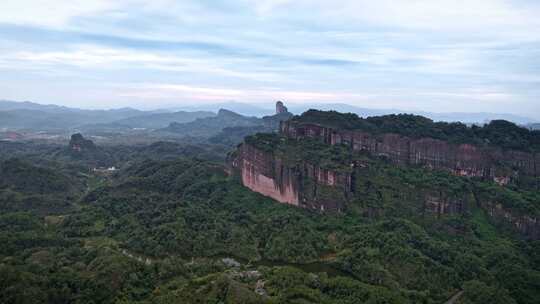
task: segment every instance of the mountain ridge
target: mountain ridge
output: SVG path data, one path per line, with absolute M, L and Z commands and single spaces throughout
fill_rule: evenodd
M 289 112 L 298 115 L 310 109 L 325 110 L 334 110 L 345 113 L 349 112 L 357 114 L 363 117 L 393 114 L 404 114 L 408 113 L 425 116 L 436 121 L 459 122 L 470 124 L 480 124 L 499 119 L 508 120 L 520 124 L 529 124 L 538 123 L 540 120 L 526 116 L 504 113 L 476 112 L 439 112 L 417 111 L 394 109 L 389 109 L 367 108 L 344 103 L 326 103 L 322 104 L 288 104 Z M 27 101 L 23 102 L 0 100 L 0 111 L 4 111 L 12 109 L 39 109 L 43 110 L 60 109 L 65 112 L 74 111 L 111 111 L 119 113 L 130 111 L 138 111 L 145 115 L 158 112 L 164 112 L 168 113 L 173 112 L 184 111 L 191 112 L 195 111 L 212 112 L 216 113 L 220 108 L 224 108 L 245 116 L 254 116 L 261 117 L 274 114 L 273 108 L 260 106 L 248 103 L 236 102 L 227 102 L 221 103 L 173 107 L 151 110 L 140 110 L 132 108 L 121 108 L 105 110 L 87 109 L 72 108 L 63 106 L 58 106 L 53 104 L 45 105 Z

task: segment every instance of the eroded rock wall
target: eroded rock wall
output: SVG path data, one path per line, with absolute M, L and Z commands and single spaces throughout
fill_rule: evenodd
M 495 202 L 482 202 L 481 204 L 483 209 L 486 210 L 490 217 L 497 222 L 503 222 L 510 225 L 517 231 L 521 234 L 529 238 L 534 239 L 540 239 L 540 223 L 539 218 L 531 216 L 517 213 L 507 209 L 502 206 L 502 204 Z
M 423 194 L 424 198 L 424 212 L 432 214 L 438 217 L 445 215 L 452 215 L 463 214 L 467 211 L 468 207 L 467 200 L 462 197 L 449 197 L 441 192 L 436 193 L 427 193 Z
M 276 157 L 272 152 L 266 152 L 245 143 L 237 149 L 237 155 L 232 161 L 232 167 L 241 177 L 242 184 L 254 191 L 274 199 L 280 202 L 306 208 L 324 211 L 333 210 L 341 210 L 345 202 L 339 197 L 344 197 L 352 188 L 351 175 L 323 169 L 307 162 L 296 164 L 287 164 L 280 157 Z M 323 195 L 327 192 L 335 190 L 337 195 Z
M 533 176 L 540 176 L 540 155 L 526 152 L 509 150 L 505 151 L 495 147 L 480 147 L 469 144 L 452 144 L 441 140 L 430 138 L 423 138 L 415 139 L 395 134 L 373 134 L 363 131 L 334 129 L 314 124 L 299 123 L 292 121 L 286 121 L 281 123 L 280 130 L 281 134 L 290 138 L 299 138 L 306 137 L 319 139 L 328 144 L 345 144 L 358 151 L 365 150 L 375 155 L 387 157 L 396 163 L 405 164 L 422 165 L 429 168 L 449 170 L 457 175 L 481 177 L 492 179 L 510 178 L 517 175 L 515 173 Z
M 491 179 L 500 185 L 505 185 L 510 179 L 519 174 L 536 176 L 540 157 L 534 154 L 518 151 L 506 151 L 467 144 L 454 144 L 431 138 L 412 139 L 395 134 L 382 134 L 376 135 L 360 131 L 337 130 L 316 125 L 306 125 L 296 126 L 287 122 L 281 124 L 280 133 L 290 138 L 298 138 L 307 137 L 319 139 L 328 144 L 345 144 L 358 151 L 367 151 L 376 155 L 384 155 L 396 163 L 410 165 L 420 165 L 435 169 L 446 169 L 460 176 L 473 176 Z M 290 163 L 270 151 L 264 151 L 244 142 L 238 149 L 232 163 L 233 171 L 238 172 L 244 185 L 254 191 L 270 197 L 280 202 L 319 211 L 339 211 L 345 209 L 347 202 L 361 198 L 366 190 L 362 188 L 362 182 L 354 182 L 369 168 L 364 164 L 352 162 L 350 170 L 335 171 L 322 168 L 306 160 L 296 163 Z M 447 215 L 466 214 L 472 206 L 472 192 L 460 193 L 452 193 L 442 189 L 428 187 L 403 193 L 403 201 L 418 203 L 414 206 L 405 204 L 403 212 L 412 212 L 417 215 L 441 217 Z M 485 210 L 494 221 L 508 224 L 525 236 L 536 239 L 540 239 L 540 223 L 537 218 L 505 208 L 501 204 L 477 200 L 476 205 Z M 367 217 L 385 213 L 374 206 L 366 206 Z
M 271 153 L 264 152 L 244 143 L 238 150 L 238 157 L 233 160 L 233 167 L 240 172 L 242 184 L 254 191 L 270 197 L 280 202 L 299 206 L 298 180 L 293 169 L 285 167 L 278 158 L 276 161 Z

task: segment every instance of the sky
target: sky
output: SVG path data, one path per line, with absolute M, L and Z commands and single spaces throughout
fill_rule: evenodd
M 291 103 L 346 103 L 362 107 L 441 112 L 486 112 L 509 113 L 540 119 L 540 0 L 526 0 L 240 0 L 234 1 L 188 0 L 183 1 L 161 0 L 0 0 L 0 99 L 23 100 L 88 108 L 137 107 L 147 109 L 235 101 L 264 105 L 279 99 Z

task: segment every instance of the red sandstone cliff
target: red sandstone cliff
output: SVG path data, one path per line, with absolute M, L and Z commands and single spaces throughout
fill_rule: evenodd
M 520 151 L 504 150 L 492 147 L 480 147 L 468 144 L 454 144 L 431 138 L 414 139 L 395 134 L 372 134 L 362 131 L 336 130 L 314 124 L 299 124 L 294 121 L 281 122 L 280 131 L 282 135 L 295 139 L 307 137 L 320 139 L 329 145 L 346 144 L 356 151 L 366 151 L 379 156 L 384 156 L 398 164 L 419 165 L 430 168 L 448 170 L 459 176 L 471 176 L 492 179 L 498 184 L 503 185 L 509 182 L 510 178 L 521 175 L 537 176 L 540 162 L 540 155 Z M 238 149 L 232 163 L 233 170 L 240 175 L 243 185 L 254 191 L 284 203 L 320 211 L 341 211 L 347 202 L 353 199 L 356 192 L 355 175 L 364 165 L 351 162 L 351 170 L 340 171 L 326 170 L 306 160 L 294 164 L 288 163 L 271 151 L 264 151 L 244 142 Z M 472 202 L 467 196 L 473 193 L 464 194 L 460 197 L 450 196 L 444 191 L 431 192 L 427 189 L 418 189 L 415 195 L 404 200 L 417 203 L 416 211 L 438 217 L 448 214 L 465 214 Z M 475 203 L 489 214 L 494 221 L 508 223 L 521 233 L 532 238 L 540 238 L 540 223 L 536 217 L 528 216 L 513 210 L 503 208 L 501 204 L 485 201 Z M 370 207 L 368 216 L 382 214 L 376 207 Z
M 283 121 L 280 127 L 281 134 L 290 138 L 298 138 L 307 137 L 320 139 L 328 144 L 345 144 L 358 151 L 363 150 L 379 156 L 385 156 L 397 163 L 404 164 L 421 165 L 431 168 L 450 170 L 457 175 L 489 178 L 504 183 L 517 174 L 540 176 L 540 155 L 526 152 L 510 150 L 504 150 L 494 147 L 480 147 L 468 144 L 452 144 L 441 140 L 430 138 L 415 139 L 395 134 L 373 134 L 362 131 L 338 130 L 313 124 L 298 123 L 293 121 Z
M 324 211 L 328 210 L 341 211 L 346 200 L 338 198 L 352 189 L 351 175 L 323 169 L 313 164 L 306 162 L 299 164 L 287 164 L 279 157 L 270 152 L 265 152 L 245 143 L 238 148 L 236 157 L 232 161 L 232 168 L 241 175 L 242 184 L 254 191 L 274 199 L 280 202 L 306 208 Z M 325 187 L 336 190 L 337 196 L 327 197 L 322 193 Z
M 279 159 L 274 158 L 272 154 L 261 151 L 247 144 L 242 144 L 238 150 L 238 156 L 234 159 L 232 164 L 233 168 L 239 171 L 243 185 L 254 191 L 270 197 L 280 202 L 299 206 L 299 181 L 293 169 L 285 167 Z
M 504 150 L 494 147 L 480 147 L 469 144 L 452 144 L 441 140 L 430 138 L 415 139 L 395 134 L 372 134 L 364 131 L 338 130 L 314 124 L 299 123 L 292 121 L 286 121 L 281 123 L 280 130 L 281 134 L 287 137 L 295 139 L 306 137 L 319 139 L 330 145 L 341 144 L 349 145 L 353 150 L 369 152 L 374 155 L 384 156 L 399 164 L 416 165 L 421 165 L 428 168 L 449 170 L 459 176 L 479 177 L 493 180 L 500 185 L 505 185 L 513 178 L 520 175 L 535 176 L 540 176 L 540 154 L 511 150 Z M 511 225 L 522 234 L 535 239 L 540 238 L 540 221 L 536 218 L 503 208 L 501 204 L 489 202 L 477 202 L 496 222 L 505 222 Z M 441 194 L 435 195 L 426 194 L 424 210 L 436 215 L 463 213 L 466 209 L 466 202 L 459 200 L 450 200 Z

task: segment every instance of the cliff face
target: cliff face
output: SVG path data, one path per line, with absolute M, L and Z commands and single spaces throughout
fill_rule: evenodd
M 424 199 L 424 203 L 423 210 L 425 213 L 429 213 L 439 217 L 450 214 L 455 215 L 459 214 L 463 214 L 469 209 L 468 202 L 464 198 L 450 197 L 446 196 L 444 193 L 440 192 L 438 193 L 427 193 L 423 195 Z
M 233 160 L 233 168 L 237 169 L 240 173 L 243 185 L 254 191 L 270 197 L 280 202 L 295 205 L 299 205 L 299 180 L 294 169 L 285 167 L 279 159 L 275 159 L 271 153 L 261 151 L 247 144 L 242 144 L 238 150 L 238 157 Z
M 539 155 L 521 151 L 501 149 L 493 146 L 480 146 L 469 144 L 455 144 L 432 138 L 414 138 L 392 133 L 370 133 L 365 131 L 329 128 L 316 124 L 291 120 L 280 123 L 280 134 L 264 134 L 248 137 L 239 147 L 232 161 L 233 170 L 240 176 L 244 185 L 254 191 L 270 197 L 280 202 L 319 211 L 340 211 L 347 208 L 368 217 L 408 215 L 412 217 L 442 217 L 446 215 L 463 215 L 477 207 L 484 209 L 494 222 L 511 226 L 526 237 L 540 239 L 540 227 L 534 190 L 527 188 L 520 192 L 512 187 L 498 187 L 484 181 L 488 180 L 500 185 L 505 185 L 515 178 L 524 177 L 519 182 L 533 184 L 538 175 Z M 384 156 L 394 163 L 406 165 L 397 167 L 368 156 L 360 151 L 366 151 L 369 155 Z M 413 167 L 422 167 L 428 169 L 441 169 L 452 174 L 448 174 Z M 461 177 L 481 177 L 483 181 L 460 178 Z M 301 140 L 309 138 L 317 140 Z
M 534 239 L 540 239 L 540 222 L 537 217 L 515 213 L 510 210 L 506 209 L 500 203 L 488 201 L 486 202 L 481 202 L 481 207 L 486 210 L 490 217 L 497 222 L 510 224 L 513 228 L 521 234 L 529 238 Z
M 233 170 L 241 177 L 242 184 L 254 191 L 284 203 L 320 211 L 340 211 L 344 209 L 345 205 L 357 196 L 363 196 L 364 189 L 357 189 L 356 177 L 359 172 L 366 170 L 369 165 L 355 162 L 350 163 L 351 170 L 347 172 L 324 169 L 317 165 L 305 161 L 295 164 L 290 164 L 272 152 L 264 151 L 244 142 L 238 149 L 235 157 L 232 161 Z M 464 214 L 468 208 L 468 202 L 463 196 L 459 197 L 451 196 L 442 191 L 431 191 L 423 189 L 418 189 L 403 193 L 399 193 L 402 200 L 417 201 L 418 205 L 412 213 L 429 214 L 438 217 L 448 214 Z M 375 207 L 367 207 L 365 215 L 369 217 L 380 215 L 384 212 Z
M 540 155 L 516 150 L 505 150 L 494 147 L 480 147 L 469 144 L 452 144 L 438 139 L 426 138 L 415 139 L 395 134 L 373 134 L 361 131 L 338 130 L 314 124 L 301 124 L 291 121 L 281 123 L 280 130 L 281 134 L 291 139 L 310 138 L 318 139 L 329 145 L 345 144 L 355 151 L 366 151 L 374 155 L 386 157 L 395 163 L 409 165 L 420 165 L 428 168 L 448 170 L 457 176 L 479 177 L 493 181 L 500 185 L 505 185 L 513 178 L 524 176 L 538 177 L 540 173 Z M 540 223 L 537 217 L 528 215 L 505 208 L 500 203 L 485 201 L 480 201 L 479 206 L 486 211 L 495 222 L 509 224 L 517 231 L 528 237 L 536 239 L 540 238 Z M 444 193 L 427 193 L 422 195 L 424 199 L 423 212 L 440 216 L 446 214 L 463 214 L 467 209 L 467 201 L 462 199 L 445 197 Z
M 330 170 L 326 170 L 307 162 L 292 165 L 287 163 L 282 159 L 271 152 L 266 152 L 245 143 L 237 149 L 237 155 L 232 161 L 232 168 L 240 174 L 243 185 L 254 191 L 270 197 L 280 202 L 311 209 L 324 211 L 329 210 L 338 211 L 343 208 L 344 200 L 338 199 L 351 191 L 351 175 Z
M 396 163 L 423 166 L 436 169 L 447 169 L 460 176 L 471 176 L 488 178 L 503 183 L 507 182 L 515 173 L 532 176 L 540 176 L 540 155 L 521 151 L 505 150 L 493 147 L 486 148 L 468 144 L 452 144 L 441 140 L 430 138 L 415 139 L 395 134 L 373 134 L 366 132 L 334 129 L 313 124 L 299 123 L 292 121 L 287 121 L 281 123 L 280 132 L 285 136 L 296 139 L 306 137 L 319 139 L 328 144 L 345 144 L 357 151 L 367 151 L 374 155 L 385 156 Z

